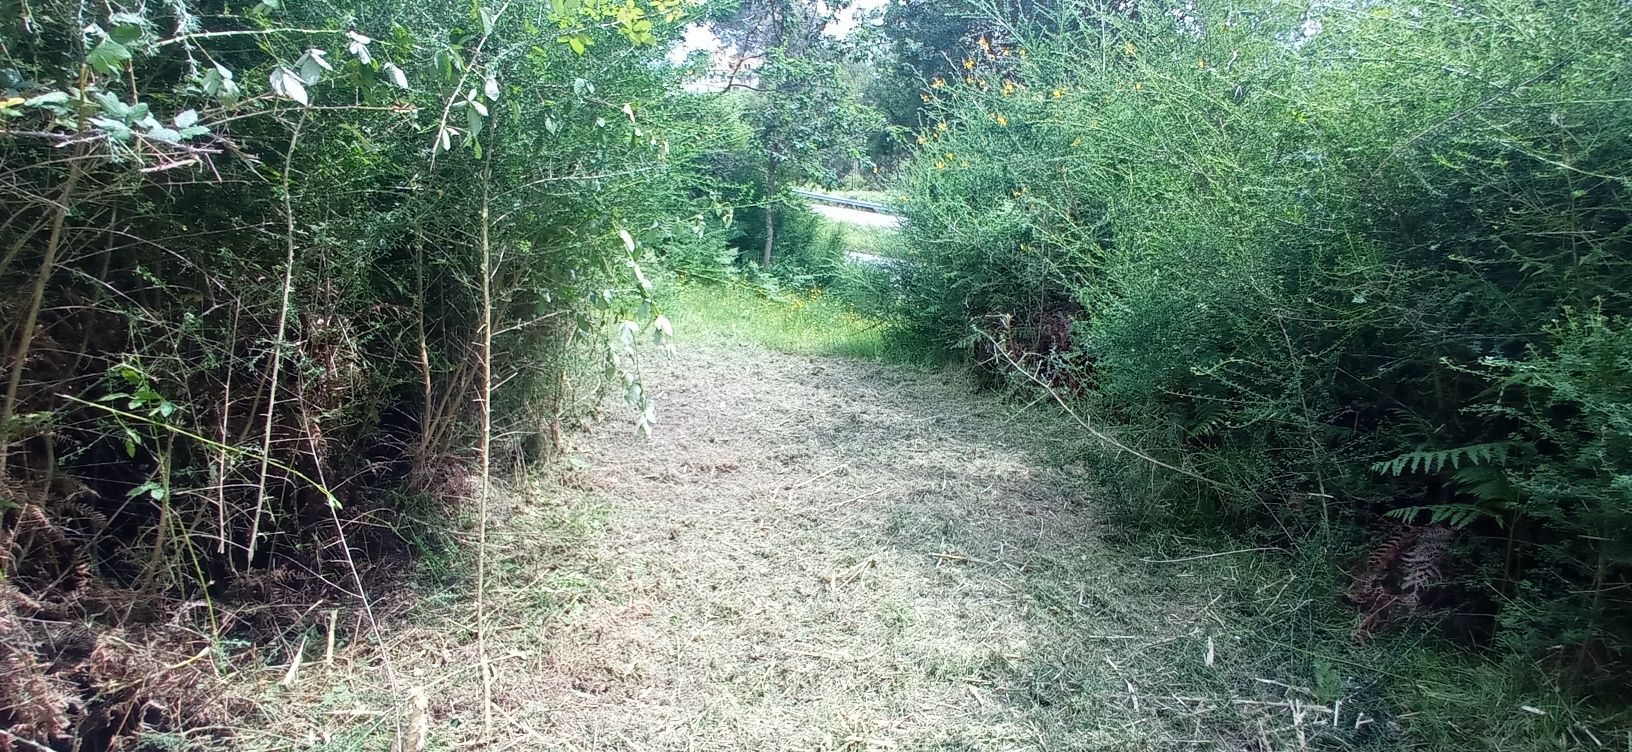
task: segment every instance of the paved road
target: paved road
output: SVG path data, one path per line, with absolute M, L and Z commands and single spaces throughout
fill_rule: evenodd
M 808 206 L 817 213 L 832 220 L 856 225 L 895 228 L 900 226 L 900 220 L 897 216 L 812 202 Z

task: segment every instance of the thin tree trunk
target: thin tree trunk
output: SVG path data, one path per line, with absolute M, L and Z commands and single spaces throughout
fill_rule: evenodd
M 776 181 L 778 162 L 775 157 L 770 157 L 767 162 L 765 218 L 765 241 L 761 261 L 762 268 L 769 269 L 773 261 L 773 250 L 775 234 L 775 217 L 774 208 L 777 185 Z

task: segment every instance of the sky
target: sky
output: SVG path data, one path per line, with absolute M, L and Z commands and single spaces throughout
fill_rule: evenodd
M 720 40 L 712 31 L 702 24 L 695 24 L 687 28 L 681 41 L 669 54 L 669 59 L 677 63 L 683 61 L 688 54 L 695 50 L 719 50 Z M 857 28 L 856 16 L 858 12 L 881 7 L 887 4 L 890 0 L 856 0 L 850 6 L 839 13 L 837 20 L 824 30 L 826 34 L 839 38 L 845 38 Z

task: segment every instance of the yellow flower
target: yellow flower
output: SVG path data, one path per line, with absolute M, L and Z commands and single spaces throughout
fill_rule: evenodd
M 963 67 L 967 70 L 972 70 L 975 66 L 975 61 L 970 58 L 966 58 L 963 62 Z
M 943 161 L 937 161 L 935 164 L 936 169 L 945 169 L 947 164 Z
M 1135 91 L 1142 90 L 1142 82 L 1135 82 L 1133 87 Z
M 1079 137 L 1072 140 L 1071 146 L 1076 147 L 1080 147 L 1083 143 L 1083 139 Z
M 1199 69 L 1205 69 L 1207 66 L 1206 60 L 1204 59 L 1198 59 L 1196 66 Z
M 1015 84 L 1011 81 L 1005 81 L 1002 90 L 1004 96 L 1011 96 L 1015 90 Z
M 1003 114 L 999 113 L 994 115 L 995 121 L 1002 127 L 1006 127 L 1008 124 L 1008 119 Z
M 1058 99 L 1062 98 L 1064 95 L 1064 90 L 1059 88 L 1055 88 L 1052 92 L 1053 98 Z
M 875 165 L 872 169 L 872 173 L 876 175 L 881 173 L 880 172 L 880 167 L 876 166 Z
M 946 132 L 950 128 L 945 121 L 941 121 L 936 124 L 936 131 Z
M 979 45 L 984 52 L 991 53 L 991 46 L 989 41 L 986 37 L 981 37 L 978 42 Z
M 937 89 L 945 87 L 945 82 L 943 78 L 937 77 L 932 80 L 932 87 Z
M 978 87 L 983 91 L 989 89 L 989 83 L 984 79 L 980 79 L 978 82 Z
M 1136 55 L 1136 46 L 1130 41 L 1124 43 L 1122 50 L 1124 55 L 1130 57 Z
M 1017 53 L 1020 57 L 1024 58 L 1028 56 L 1027 50 L 1023 48 L 1017 49 Z
M 923 145 L 927 143 L 926 137 L 922 135 L 918 135 L 915 142 L 919 145 Z
M 907 194 L 903 194 L 899 197 L 902 202 L 906 202 L 910 201 L 910 196 Z
M 946 160 L 953 160 L 957 157 L 954 152 L 948 151 L 945 155 Z
M 931 96 L 926 93 L 921 93 L 921 98 L 923 102 L 928 103 L 932 100 Z

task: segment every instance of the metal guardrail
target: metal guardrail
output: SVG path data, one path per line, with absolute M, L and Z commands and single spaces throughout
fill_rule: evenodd
M 803 198 L 841 206 L 884 214 L 892 214 L 888 206 L 871 202 L 861 201 L 834 196 L 798 189 L 790 189 L 792 193 Z

